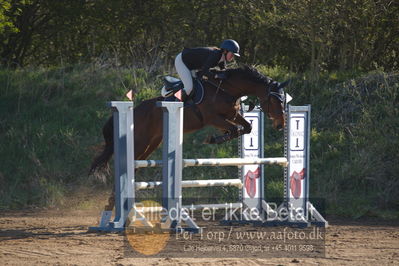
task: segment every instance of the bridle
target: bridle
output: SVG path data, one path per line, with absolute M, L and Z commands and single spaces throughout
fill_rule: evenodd
M 277 98 L 280 102 L 280 103 L 284 103 L 285 101 L 285 97 L 284 93 L 280 94 L 281 93 L 271 91 L 271 86 L 268 86 L 267 93 L 267 97 L 266 97 L 262 100 L 260 100 L 260 107 L 261 111 L 268 115 L 269 118 L 271 118 L 271 114 L 270 110 L 271 100 L 270 102 L 271 97 L 273 97 Z M 284 108 L 281 108 L 283 109 L 279 112 L 273 112 L 274 115 L 284 115 Z M 262 106 L 266 106 L 267 110 L 263 110 Z

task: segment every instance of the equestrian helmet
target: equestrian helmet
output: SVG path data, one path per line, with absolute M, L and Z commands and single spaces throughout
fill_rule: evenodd
M 228 39 L 223 41 L 220 47 L 221 48 L 231 52 L 236 56 L 240 56 L 239 53 L 239 49 L 240 49 L 239 45 L 236 41 L 231 39 Z

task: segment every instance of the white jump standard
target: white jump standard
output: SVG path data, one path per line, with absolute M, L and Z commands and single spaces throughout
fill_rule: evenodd
M 268 226 L 281 225 L 292 225 L 300 227 L 306 227 L 312 224 L 318 226 L 325 227 L 329 224 L 309 201 L 309 180 L 310 172 L 309 168 L 310 156 L 310 113 L 311 109 L 310 105 L 304 106 L 295 106 L 287 105 L 287 122 L 284 132 L 284 153 L 288 165 L 284 169 L 284 196 L 283 203 L 278 206 L 272 202 L 267 202 L 264 189 L 265 175 L 263 165 L 256 167 L 249 165 L 244 166 L 240 172 L 240 176 L 244 184 L 244 189 L 242 193 L 243 200 L 248 208 L 255 208 L 260 212 L 259 219 L 247 218 L 239 221 L 232 219 L 224 220 L 220 223 L 229 224 L 252 223 L 256 225 Z M 240 152 L 243 157 L 254 156 L 263 157 L 263 137 L 264 135 L 263 128 L 260 127 L 258 132 L 254 131 L 247 135 L 243 135 L 241 139 L 241 148 Z M 251 122 L 252 126 L 259 124 L 263 125 L 263 113 L 259 112 L 252 112 L 250 113 L 244 113 L 244 117 Z

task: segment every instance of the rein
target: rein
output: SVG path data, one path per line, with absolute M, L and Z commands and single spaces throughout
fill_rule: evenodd
M 213 102 L 215 102 L 217 94 L 218 94 L 220 87 L 221 89 L 221 83 L 222 85 L 223 80 L 220 80 L 216 90 L 216 92 L 213 98 Z M 222 88 L 222 89 L 224 92 L 225 90 Z
M 220 79 L 219 84 L 216 84 L 208 79 L 209 80 L 203 80 L 206 82 L 210 84 L 215 87 L 216 87 L 216 93 L 213 98 L 214 103 L 215 102 L 217 94 L 218 94 L 219 90 L 221 90 L 225 92 L 230 95 L 228 92 L 229 91 L 221 86 L 223 82 L 224 81 L 228 82 L 232 88 L 233 87 L 236 90 L 240 92 L 240 94 L 246 95 L 246 93 L 241 93 L 244 91 L 239 88 L 233 85 L 227 80 L 221 80 Z M 271 86 L 268 86 L 267 91 L 267 97 L 265 97 L 265 99 L 260 101 L 261 105 L 263 102 L 266 106 L 267 104 L 267 110 L 263 110 L 260 106 L 261 111 L 269 115 L 270 107 L 270 97 L 275 97 L 280 100 L 279 94 L 276 92 L 272 92 L 271 90 Z M 284 114 L 284 111 L 281 111 L 281 113 L 274 113 L 278 115 Z
M 218 91 L 221 90 L 229 94 L 229 95 L 231 94 L 227 92 L 229 91 L 221 86 L 223 82 L 223 81 L 228 82 L 228 80 L 227 79 L 223 80 L 220 80 L 218 85 L 213 82 L 208 80 L 203 80 L 206 82 L 217 88 L 216 93 L 217 96 Z M 239 88 L 232 85 L 230 81 L 229 83 L 231 86 L 232 87 L 240 92 L 241 94 L 246 95 L 245 93 L 241 93 L 244 91 Z

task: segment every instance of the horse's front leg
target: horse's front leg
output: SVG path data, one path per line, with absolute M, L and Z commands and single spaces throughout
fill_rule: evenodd
M 208 138 L 205 142 L 205 143 L 210 144 L 220 144 L 235 138 L 239 136 L 240 129 L 238 128 L 236 124 L 220 116 L 215 116 L 209 124 L 210 124 L 226 133 L 224 135 L 218 136 L 212 136 Z
M 234 120 L 232 121 L 236 124 L 241 126 L 243 128 L 239 128 L 238 131 L 238 135 L 237 137 L 242 135 L 244 134 L 248 134 L 251 132 L 252 128 L 251 122 L 250 124 L 242 115 L 238 114 L 237 114 Z

